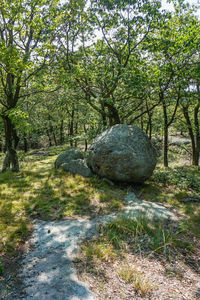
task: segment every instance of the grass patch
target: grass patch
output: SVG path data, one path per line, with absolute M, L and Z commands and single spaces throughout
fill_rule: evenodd
M 145 253 L 145 255 L 151 255 L 152 253 L 158 256 L 161 255 L 167 259 L 171 259 L 171 257 L 182 251 L 189 253 L 195 250 L 194 249 L 187 237 L 185 232 L 182 227 L 174 228 L 176 227 L 170 227 L 161 222 L 151 221 L 141 217 L 136 220 L 128 217 L 122 217 L 114 220 L 105 226 L 102 224 L 100 235 L 96 241 L 88 243 L 83 247 L 83 251 L 87 259 L 93 261 L 97 258 L 100 260 L 110 260 L 118 256 L 120 256 L 129 249 L 129 251 L 136 253 Z
M 183 228 L 167 228 L 165 224 L 161 222 L 151 221 L 145 218 L 141 217 L 136 220 L 129 218 L 120 218 L 113 221 L 104 228 L 101 238 L 104 238 L 110 242 L 118 249 L 123 248 L 125 243 L 131 246 L 135 251 L 144 250 L 151 251 L 165 255 L 169 255 L 172 250 L 179 249 L 186 249 L 191 252 L 192 248 L 189 242 L 185 241 L 185 236 L 183 232 Z
M 169 151 L 168 155 L 169 163 L 169 167 L 164 169 L 163 164 L 163 154 L 159 157 L 158 162 L 156 168 L 153 173 L 152 177 L 147 181 L 143 187 L 141 192 L 141 196 L 147 200 L 151 201 L 166 202 L 173 205 L 178 206 L 179 201 L 190 196 L 195 197 L 200 197 L 200 167 L 188 165 L 190 163 L 190 159 L 185 151 L 186 150 L 179 146 L 169 146 Z
M 152 176 L 144 185 L 141 192 L 142 197 L 146 199 L 146 200 L 162 202 L 169 202 L 171 205 L 174 200 L 174 204 L 178 204 L 180 200 L 182 200 L 190 196 L 195 197 L 200 197 L 200 168 L 191 166 L 183 167 L 165 168 L 158 166 L 154 172 Z
M 137 270 L 136 268 L 129 265 L 124 265 L 126 266 L 122 266 L 119 271 L 119 276 L 126 282 L 124 283 L 132 284 L 133 286 L 135 291 L 140 293 L 141 296 L 143 297 L 143 296 L 151 294 L 152 291 L 154 287 L 152 283 L 146 278 L 145 278 L 143 273 Z
M 89 242 L 88 244 L 83 246 L 83 250 L 85 253 L 87 261 L 88 260 L 96 260 L 109 261 L 116 257 L 116 253 L 112 244 L 108 242 L 103 241 L 101 242 L 95 242 L 91 244 Z
M 71 175 L 61 170 L 54 170 L 53 165 L 58 153 L 66 150 L 66 146 L 58 146 L 45 149 L 35 150 L 27 154 L 19 152 L 21 168 L 21 172 L 17 174 L 9 172 L 0 175 L 0 251 L 6 253 L 12 252 L 17 246 L 27 235 L 30 229 L 31 219 L 34 218 L 56 220 L 68 217 L 81 216 L 95 216 L 107 214 L 120 210 L 124 206 L 123 199 L 127 192 L 127 188 L 121 189 L 116 186 L 112 186 L 107 182 L 97 177 L 86 178 L 76 175 Z M 145 183 L 140 193 L 140 197 L 146 200 L 164 202 L 174 206 L 187 216 L 181 223 L 181 230 L 188 232 L 196 237 L 200 237 L 200 208 L 198 204 L 186 203 L 182 203 L 179 201 L 190 196 L 198 197 L 200 189 L 200 173 L 198 167 L 183 167 L 177 164 L 167 169 L 163 169 L 159 163 L 151 179 Z M 128 221 L 118 221 L 118 223 L 113 223 L 104 232 L 107 236 L 107 241 L 112 244 L 112 247 L 119 248 L 131 238 L 135 241 L 141 236 L 149 242 L 146 244 L 151 245 L 152 251 L 159 247 L 163 250 L 166 244 L 175 247 L 175 238 L 169 233 L 162 230 L 162 225 L 155 231 L 151 227 L 133 223 L 129 224 Z M 3 160 L 4 154 L 0 156 Z M 39 151 L 41 155 L 36 155 Z M 175 153 L 173 151 L 173 161 Z M 127 240 L 123 238 L 127 235 Z M 152 231 L 150 235 L 150 227 Z
M 186 162 L 186 157 L 185 150 L 179 148 L 174 146 L 169 148 L 169 168 L 164 168 L 162 164 L 162 156 L 160 159 L 154 172 L 152 176 L 143 186 L 140 193 L 139 197 L 149 201 L 166 203 L 172 206 L 182 214 L 184 214 L 183 220 L 181 223 L 182 228 L 193 236 L 200 238 L 200 203 L 184 203 L 181 201 L 189 197 L 196 198 L 200 198 L 200 167 L 194 166 L 183 166 Z
M 20 154 L 21 162 L 21 168 L 20 173 L 15 174 L 11 172 L 0 173 L 0 253 L 8 254 L 12 254 L 21 241 L 26 237 L 31 227 L 31 219 L 36 218 L 52 220 L 56 220 L 68 217 L 77 216 L 93 216 L 106 214 L 119 209 L 123 206 L 123 198 L 126 192 L 121 190 L 115 186 L 111 186 L 103 180 L 95 177 L 91 178 L 86 178 L 76 175 L 72 175 L 61 170 L 54 170 L 53 164 L 57 156 L 53 155 L 47 156 L 35 156 L 36 150 L 30 154 L 24 155 Z M 52 147 L 45 150 L 52 155 L 65 149 L 63 147 L 57 147 L 56 149 Z M 106 202 L 101 200 L 106 198 Z

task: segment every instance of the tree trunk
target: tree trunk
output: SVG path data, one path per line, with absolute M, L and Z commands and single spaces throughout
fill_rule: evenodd
M 106 114 L 105 110 L 105 106 L 103 102 L 101 102 L 101 112 L 102 122 L 105 129 L 107 126 Z
M 51 131 L 52 133 L 55 146 L 57 146 L 57 142 L 55 133 L 52 125 L 51 127 Z
M 2 172 L 6 172 L 11 166 L 11 171 L 14 172 L 19 172 L 19 166 L 17 153 L 15 149 L 15 146 L 17 146 L 17 142 L 16 135 L 17 137 L 16 131 L 12 122 L 9 118 L 9 117 L 4 115 L 3 117 L 5 132 L 5 139 L 6 147 L 7 151 L 6 156 L 3 163 Z
M 103 113 L 101 114 L 102 118 L 102 121 L 104 128 L 107 127 L 106 113 L 101 112 Z
M 49 141 L 49 147 L 53 146 L 52 145 L 51 137 L 48 129 L 46 129 L 46 131 Z
M 146 133 L 151 141 L 152 135 L 152 114 L 149 114 L 148 117 L 148 121 L 146 129 Z
M 196 144 L 195 157 L 195 165 L 199 165 L 200 148 L 200 127 L 198 115 L 199 115 L 200 103 L 200 97 L 199 95 L 198 101 L 198 103 L 195 107 L 194 112 L 194 117 L 195 133 L 195 140 Z M 200 95 L 200 89 L 199 85 L 197 85 L 198 96 L 199 94 Z
M 60 144 L 62 145 L 64 142 L 64 135 L 63 128 L 64 122 L 62 118 L 60 125 Z
M 74 117 L 75 113 L 74 110 L 74 106 L 72 109 L 71 120 L 69 124 L 69 130 L 70 142 L 70 146 L 73 147 L 74 145 L 73 141 L 74 129 Z
M 87 132 L 87 129 L 84 123 L 84 127 L 85 139 L 84 138 L 85 146 L 85 150 L 86 152 L 88 148 L 88 144 L 86 136 Z
M 24 145 L 24 151 L 25 153 L 28 152 L 28 145 L 26 135 L 25 133 L 23 137 Z
M 75 133 L 77 137 L 78 131 L 78 122 L 76 122 L 75 125 Z M 75 142 L 75 147 L 79 146 L 78 145 L 78 142 L 76 137 Z
M 167 110 L 165 101 L 163 101 L 163 107 L 164 123 L 164 142 L 163 146 L 164 158 L 164 167 L 168 167 L 168 123 Z
M 183 112 L 186 122 L 188 128 L 188 132 L 191 140 L 192 148 L 192 165 L 198 165 L 199 159 L 199 154 L 198 147 L 195 142 L 195 136 L 193 130 L 192 125 L 189 114 L 188 109 L 188 107 L 182 106 Z
M 140 117 L 141 129 L 143 130 L 144 129 L 144 125 L 143 114 L 143 108 L 141 108 L 141 119 Z
M 113 105 L 107 103 L 106 102 L 105 107 L 107 107 L 108 111 L 109 125 L 112 126 L 118 124 L 120 124 L 121 123 L 118 111 Z
M 48 116 L 49 124 L 49 135 L 52 134 L 55 146 L 57 146 L 57 142 L 54 130 L 51 120 L 52 119 L 50 115 Z
M 149 138 L 151 141 L 152 135 L 152 114 L 150 114 L 149 117 Z

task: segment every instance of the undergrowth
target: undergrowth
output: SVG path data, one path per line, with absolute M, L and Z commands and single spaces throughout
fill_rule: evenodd
M 137 218 L 137 220 L 127 217 L 121 217 L 105 225 L 101 225 L 101 232 L 98 239 L 92 243 L 90 242 L 84 246 L 84 249 L 87 259 L 92 259 L 109 260 L 119 254 L 121 255 L 123 250 L 129 249 L 135 253 L 142 251 L 149 255 L 153 253 L 162 255 L 168 259 L 172 256 L 174 252 L 183 250 L 189 252 L 193 251 L 194 249 L 190 242 L 186 239 L 186 231 L 181 227 L 174 227 L 165 225 L 163 222 L 151 221 L 142 217 Z

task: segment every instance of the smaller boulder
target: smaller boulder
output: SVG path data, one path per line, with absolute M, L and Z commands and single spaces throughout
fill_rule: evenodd
M 71 160 L 84 159 L 83 155 L 81 151 L 77 149 L 68 149 L 70 150 L 66 150 L 66 151 L 61 153 L 57 158 L 55 162 L 55 164 L 54 164 L 56 169 L 60 167 L 62 164 L 69 163 Z
M 90 169 L 87 165 L 85 161 L 82 159 L 75 159 L 77 160 L 72 160 L 67 163 L 62 164 L 61 167 L 64 170 L 73 174 L 78 174 L 82 176 L 88 178 L 86 177 L 91 177 L 93 175 Z

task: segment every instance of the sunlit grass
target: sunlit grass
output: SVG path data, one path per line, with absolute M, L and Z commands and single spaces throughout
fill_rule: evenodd
M 114 186 L 110 186 L 105 181 L 95 177 L 91 178 L 84 178 L 78 175 L 72 175 L 61 170 L 54 170 L 54 162 L 57 155 L 38 157 L 29 154 L 22 157 L 20 173 L 7 172 L 0 175 L 0 251 L 6 253 L 14 251 L 21 240 L 26 237 L 30 229 L 31 219 L 36 218 L 50 220 L 60 219 L 68 217 L 89 216 L 94 216 L 97 214 L 109 213 L 113 211 L 118 210 L 123 206 L 123 198 L 126 192 L 121 190 Z M 48 149 L 50 154 L 57 152 L 57 149 Z M 106 198 L 106 202 L 101 200 Z
M 182 222 L 183 228 L 187 229 L 190 233 L 197 237 L 200 237 L 200 200 L 199 203 L 185 203 L 182 201 L 190 197 L 193 198 L 200 198 L 200 168 L 191 166 L 191 167 L 165 169 L 157 167 L 153 176 L 147 183 L 145 183 L 141 191 L 140 196 L 141 198 L 149 201 L 165 203 L 173 207 L 180 213 L 184 215 Z
M 87 261 L 88 260 L 96 260 L 105 261 L 109 261 L 113 258 L 116 257 L 116 253 L 112 244 L 108 242 L 102 241 L 103 242 L 99 241 L 96 243 L 97 242 L 92 243 L 88 243 L 88 244 L 83 246 L 83 251 L 85 251 Z
M 137 270 L 137 268 L 129 265 L 125 265 L 119 268 L 119 275 L 125 282 L 133 285 L 135 291 L 140 293 L 142 297 L 148 294 L 152 294 L 151 293 L 154 288 L 154 285 L 146 278 L 145 277 L 143 273 Z
M 38 150 L 48 152 L 48 156 L 35 156 L 36 150 L 28 154 L 19 151 L 20 162 L 21 168 L 20 173 L 15 174 L 8 172 L 0 175 L 0 250 L 5 251 L 10 251 L 15 248 L 23 238 L 27 236 L 30 228 L 31 218 L 47 219 L 48 220 L 82 216 L 90 217 L 100 215 L 108 214 L 115 211 L 119 211 L 124 206 L 123 199 L 127 193 L 127 189 L 121 189 L 116 186 L 109 185 L 109 183 L 97 177 L 88 178 L 84 178 L 78 175 L 71 175 L 63 171 L 54 169 L 54 162 L 58 154 L 67 148 L 64 146 Z M 200 209 L 198 204 L 194 203 L 183 204 L 180 200 L 193 196 L 197 197 L 200 189 L 200 172 L 198 167 L 180 166 L 177 159 L 176 165 L 170 164 L 170 168 L 164 169 L 159 161 L 158 165 L 151 179 L 144 184 L 138 196 L 142 199 L 159 202 L 167 203 L 173 206 L 186 216 L 181 225 L 183 229 L 198 237 L 200 236 Z M 4 154 L 1 154 L 2 161 Z M 175 153 L 173 152 L 173 161 Z

